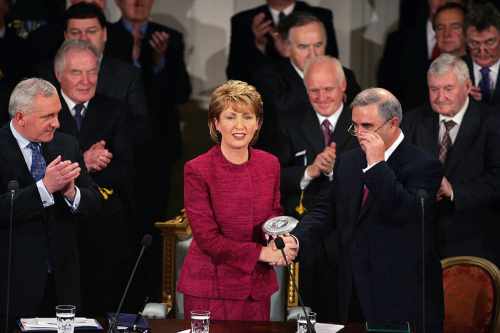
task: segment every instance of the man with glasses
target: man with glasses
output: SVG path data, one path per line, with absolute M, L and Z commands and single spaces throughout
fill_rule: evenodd
M 464 58 L 469 68 L 471 78 L 474 85 L 471 90 L 471 96 L 476 100 L 487 104 L 494 105 L 500 104 L 500 90 L 497 86 L 500 62 L 500 14 L 494 5 L 488 3 L 475 5 L 467 16 L 465 20 L 467 45 L 469 49 L 469 56 Z
M 430 213 L 425 218 L 425 253 L 423 258 L 422 239 L 422 223 L 418 201 L 418 193 L 424 191 L 431 197 L 435 196 L 442 176 L 441 167 L 438 161 L 420 149 L 407 143 L 401 130 L 402 110 L 400 103 L 390 92 L 381 88 L 372 88 L 363 91 L 356 96 L 352 104 L 352 125 L 349 132 L 355 135 L 361 148 L 346 152 L 335 160 L 331 190 L 323 192 L 313 209 L 304 217 L 294 233 L 301 242 L 311 239 L 329 228 L 333 228 L 337 237 L 335 241 L 339 260 L 337 293 L 340 321 L 345 322 L 360 322 L 409 321 L 414 327 L 416 332 L 422 332 L 422 263 L 425 263 L 425 310 L 427 332 L 442 332 L 443 310 L 443 300 L 440 262 L 433 245 L 433 230 L 430 226 Z
M 457 57 L 444 53 L 432 63 L 428 72 L 428 81 L 430 100 L 430 106 L 424 106 L 409 113 L 404 121 L 404 127 L 408 140 L 432 154 L 442 162 L 444 173 L 436 198 L 438 209 L 437 220 L 435 224 L 439 229 L 441 257 L 462 256 L 479 256 L 500 264 L 499 260 L 498 235 L 500 231 L 498 224 L 500 217 L 498 209 L 500 184 L 500 151 L 497 146 L 500 141 L 500 121 L 496 112 L 468 97 L 472 86 L 469 75 L 469 71 L 464 61 Z
M 304 82 L 309 100 L 312 106 L 305 109 L 301 112 L 285 118 L 282 125 L 282 133 L 278 153 L 282 167 L 281 185 L 282 203 L 286 214 L 301 218 L 303 214 L 312 208 L 319 192 L 331 184 L 335 155 L 358 146 L 355 139 L 346 132 L 351 119 L 350 107 L 344 105 L 344 98 L 347 87 L 344 71 L 341 64 L 337 59 L 327 56 L 319 56 L 306 62 L 304 69 Z M 318 314 L 318 321 L 337 321 L 335 302 L 329 291 L 333 292 L 335 268 L 337 264 L 336 251 L 329 235 L 325 235 L 311 244 L 301 244 L 301 251 L 306 259 L 301 261 L 299 286 L 305 303 Z

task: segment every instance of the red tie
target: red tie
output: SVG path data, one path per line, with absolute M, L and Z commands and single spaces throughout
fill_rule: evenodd
M 441 52 L 439 48 L 438 49 L 437 41 L 432 51 L 431 58 L 431 60 L 433 60 L 440 56 Z
M 363 187 L 362 202 L 362 207 L 366 204 L 368 197 L 369 193 L 369 189 L 368 189 L 365 184 Z

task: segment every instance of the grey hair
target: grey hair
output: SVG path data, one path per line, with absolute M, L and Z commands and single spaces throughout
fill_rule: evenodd
M 356 96 L 351 104 L 351 109 L 358 107 L 362 107 L 375 104 L 377 106 L 379 114 L 386 121 L 393 118 L 398 118 L 401 122 L 403 118 L 402 109 L 401 105 L 397 98 L 393 94 L 386 90 L 382 88 L 371 88 L 364 90 L 357 95 Z
M 327 63 L 332 64 L 335 68 L 338 82 L 346 81 L 345 80 L 345 74 L 342 65 L 339 60 L 333 57 L 325 55 L 321 56 L 314 57 L 310 59 L 305 63 L 304 68 L 304 77 L 306 77 L 309 70 L 312 65 L 320 63 Z
M 33 106 L 34 100 L 37 96 L 50 97 L 57 95 L 57 89 L 48 81 L 38 78 L 29 78 L 18 83 L 11 94 L 9 101 L 9 107 L 8 111 L 11 118 L 14 118 L 15 114 L 20 112 L 23 113 L 30 113 L 34 111 Z
M 446 53 L 442 54 L 432 62 L 429 68 L 427 73 L 427 77 L 434 75 L 442 75 L 446 74 L 451 71 L 455 74 L 459 82 L 463 83 L 470 80 L 470 75 L 469 70 L 465 62 L 459 57 L 449 54 Z
M 67 53 L 73 50 L 82 51 L 88 51 L 92 53 L 96 57 L 98 64 L 97 64 L 99 68 L 99 60 L 100 58 L 99 53 L 95 47 L 89 42 L 84 40 L 66 40 L 57 51 L 54 62 L 54 72 L 57 74 L 61 73 L 64 69 L 66 62 L 66 57 Z

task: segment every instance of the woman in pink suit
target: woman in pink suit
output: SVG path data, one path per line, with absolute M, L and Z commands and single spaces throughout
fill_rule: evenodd
M 186 316 L 193 310 L 209 310 L 214 320 L 270 320 L 270 296 L 279 289 L 273 265 L 282 263 L 281 253 L 275 249 L 273 242 L 268 243 L 261 227 L 267 219 L 281 214 L 280 197 L 280 168 L 278 160 L 272 155 L 249 146 L 255 142 L 262 123 L 262 100 L 255 88 L 241 81 L 228 81 L 213 92 L 208 110 L 208 123 L 211 137 L 217 144 L 207 152 L 186 163 L 184 171 L 184 201 L 186 212 L 192 227 L 193 239 L 181 271 L 178 290 L 184 293 L 184 312 Z M 290 260 L 295 257 L 297 249 L 294 238 L 285 237 L 286 251 Z

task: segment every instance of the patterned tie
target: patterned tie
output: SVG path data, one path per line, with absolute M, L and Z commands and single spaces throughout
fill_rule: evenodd
M 479 82 L 479 86 L 482 96 L 482 100 L 486 102 L 489 102 L 491 98 L 491 87 L 490 72 L 490 68 L 488 67 L 483 67 L 480 69 L 481 77 L 481 81 Z
M 45 173 L 46 165 L 45 159 L 44 158 L 41 152 L 41 144 L 39 143 L 29 142 L 28 147 L 32 152 L 32 160 L 31 167 L 30 171 L 32 176 L 35 181 L 36 182 L 43 178 Z
M 84 104 L 80 103 L 81 104 L 76 104 L 74 107 L 75 114 L 74 118 L 76 123 L 77 129 L 80 130 L 81 128 L 83 118 L 82 113 L 82 112 L 84 108 Z
M 452 141 L 450 135 L 450 133 L 451 129 L 457 124 L 452 120 L 448 120 L 450 121 L 443 121 L 445 127 L 445 131 L 440 144 L 439 156 L 439 160 L 444 164 L 445 163 L 448 151 L 452 144 Z
M 328 119 L 325 119 L 321 124 L 321 129 L 323 134 L 324 142 L 325 147 L 329 146 L 332 141 L 332 126 Z

